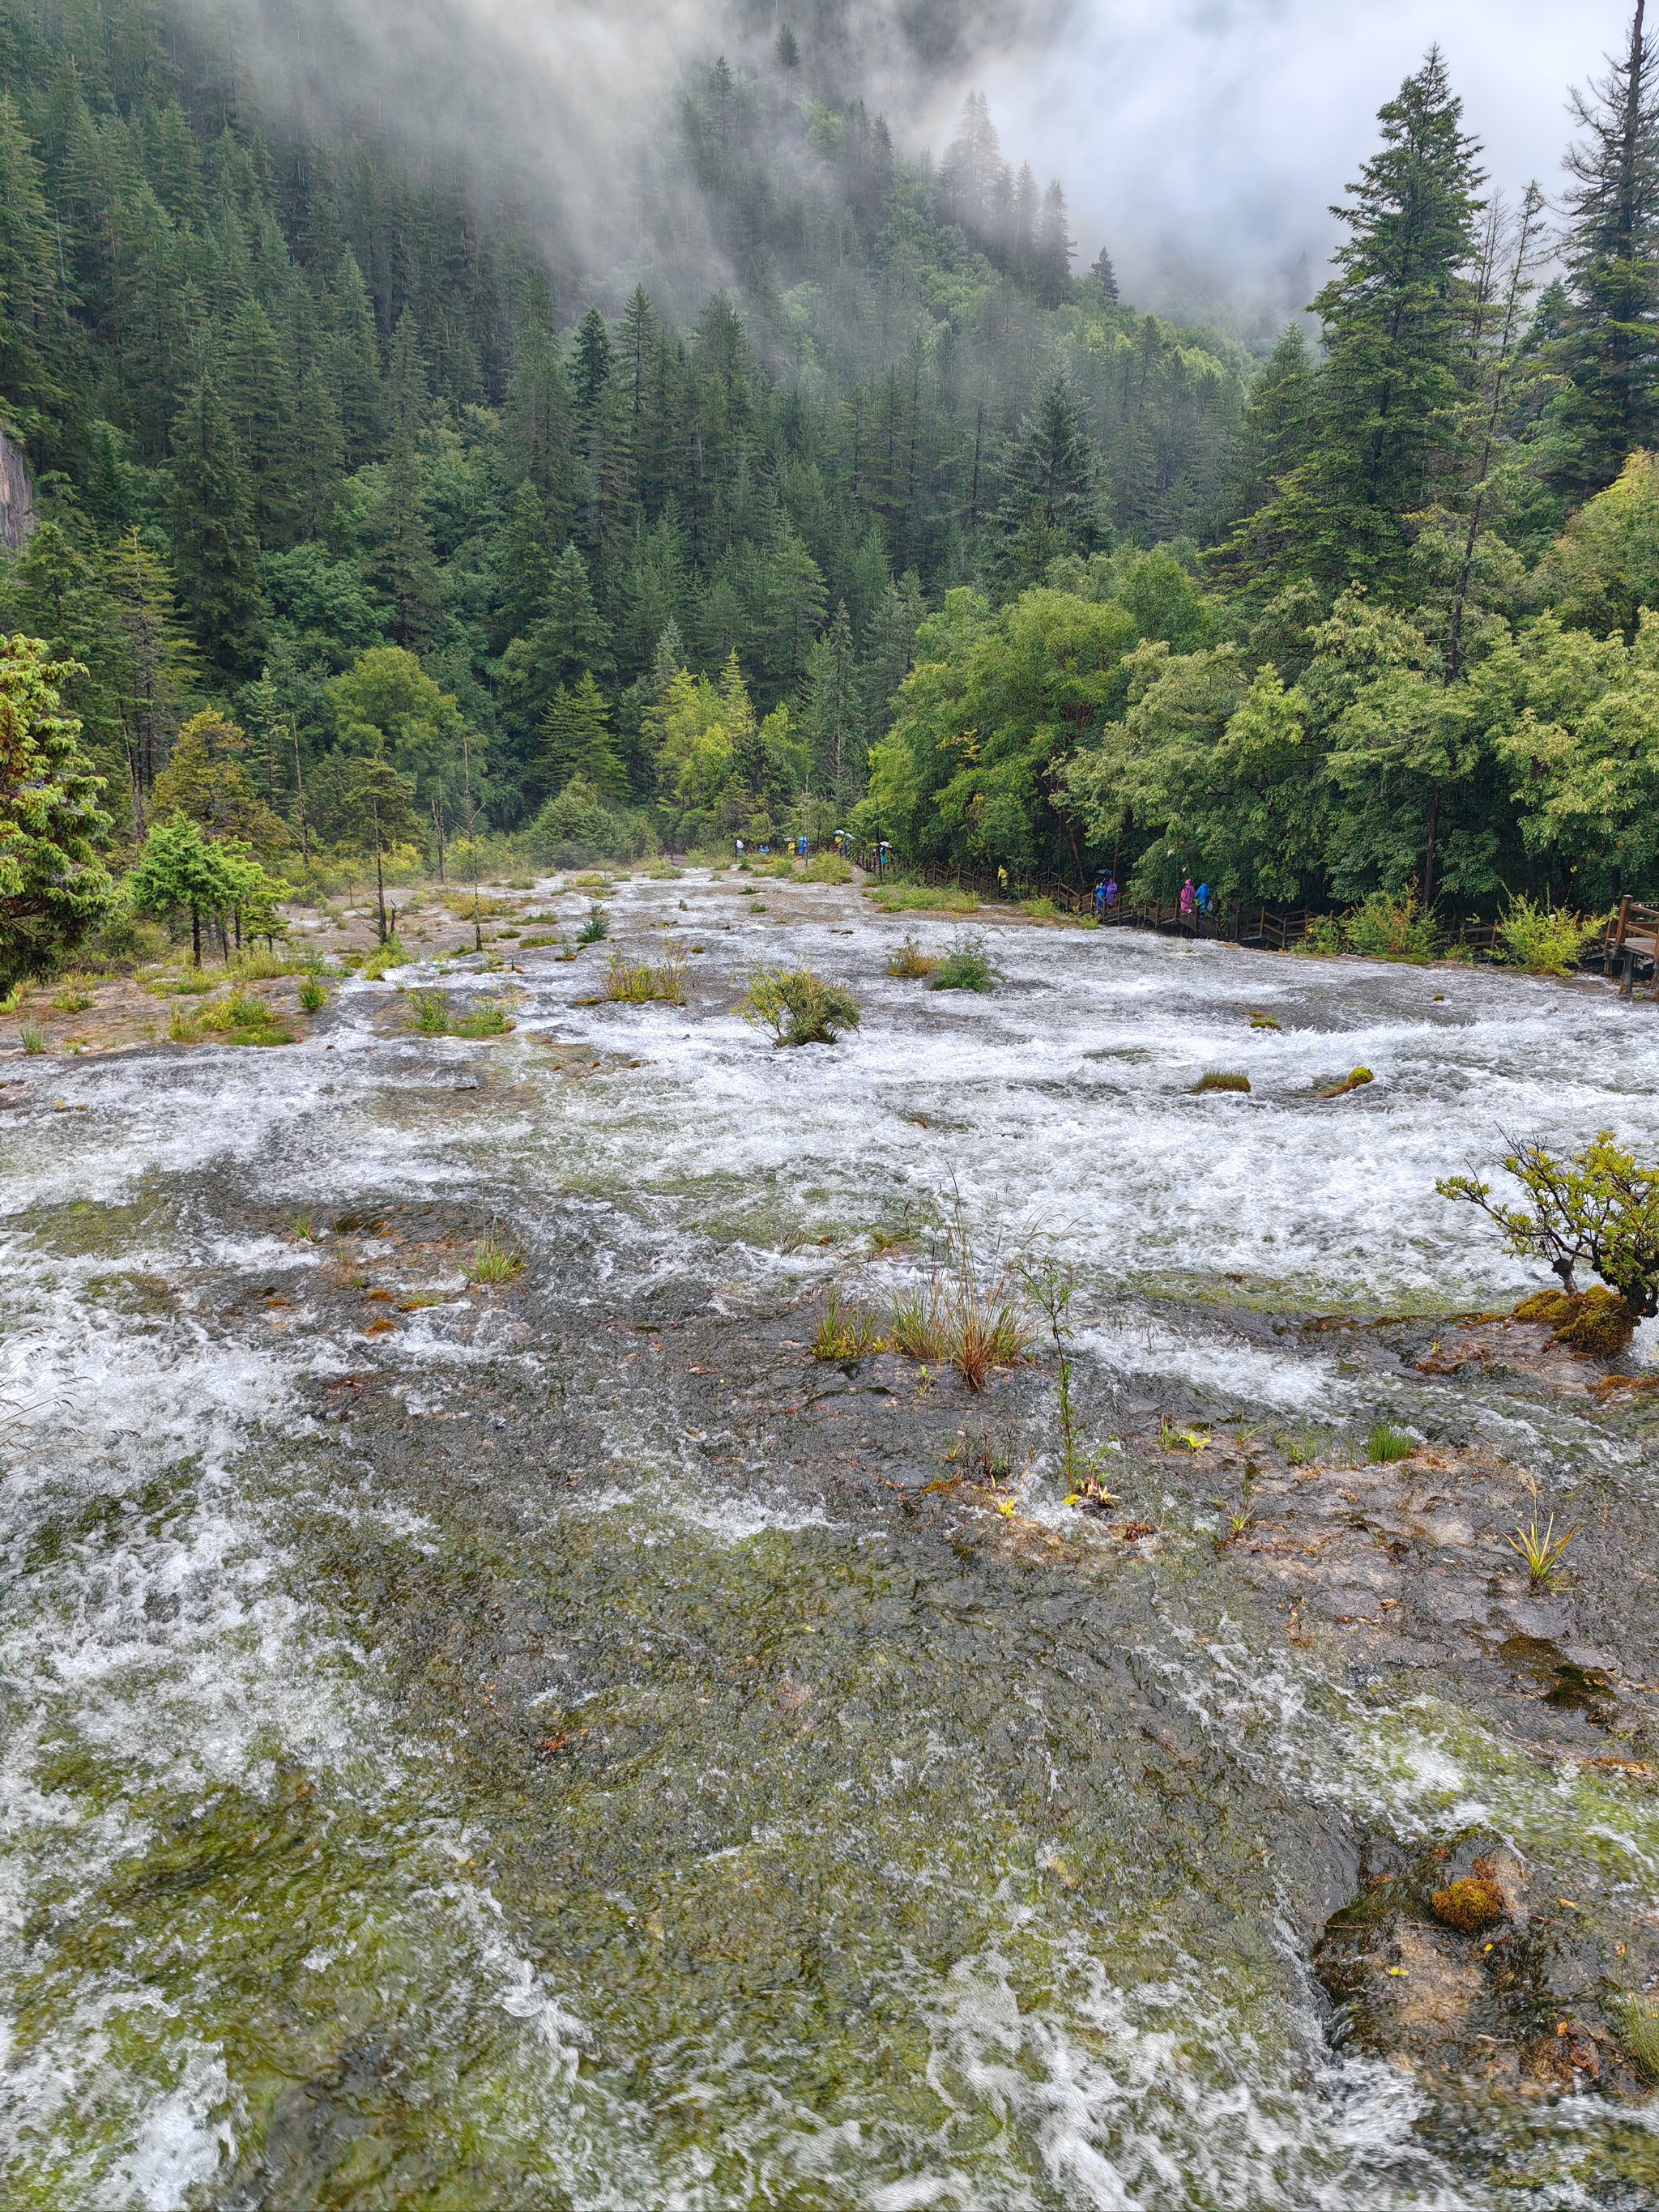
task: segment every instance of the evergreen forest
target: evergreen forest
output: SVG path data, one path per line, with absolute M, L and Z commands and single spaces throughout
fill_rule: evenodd
M 1273 349 L 1135 311 L 1104 252 L 1082 267 L 1061 184 L 1007 161 L 981 94 L 937 158 L 907 150 L 787 21 L 758 60 L 708 56 L 678 88 L 672 161 L 718 250 L 706 275 L 625 284 L 549 249 L 513 195 L 362 121 L 307 127 L 259 107 L 224 27 L 157 0 L 0 0 L 0 428 L 33 475 L 35 523 L 0 560 L 0 980 L 44 967 L 127 912 L 270 906 L 330 854 L 416 851 L 436 872 L 489 850 L 540 866 L 850 830 L 909 860 L 1088 880 L 1104 867 L 1149 897 L 1202 877 L 1223 896 L 1327 908 L 1383 893 L 1466 916 L 1526 896 L 1597 914 L 1622 895 L 1659 896 L 1659 59 L 1638 4 L 1624 47 L 1576 95 L 1565 177 L 1500 192 L 1437 52 L 1384 100 L 1322 289 Z

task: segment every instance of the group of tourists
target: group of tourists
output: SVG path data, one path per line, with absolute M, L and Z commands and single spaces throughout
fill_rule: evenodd
M 1184 880 L 1178 896 L 1178 914 L 1182 923 L 1194 924 L 1216 911 L 1218 902 L 1207 880 L 1194 886 L 1190 876 Z M 1094 908 L 1097 920 L 1103 922 L 1115 913 L 1120 903 L 1121 891 L 1115 872 L 1102 872 L 1097 881 L 1094 892 Z

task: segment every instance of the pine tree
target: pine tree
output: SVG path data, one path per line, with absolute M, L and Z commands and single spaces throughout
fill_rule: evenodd
M 1565 245 L 1570 317 L 1555 358 L 1571 382 L 1553 415 L 1565 450 L 1553 474 L 1572 499 L 1581 499 L 1612 483 L 1632 450 L 1659 444 L 1659 44 L 1645 32 L 1645 0 L 1637 0 L 1626 58 L 1588 92 L 1574 92 L 1573 113 L 1584 135 L 1566 158 L 1571 177 Z
M 373 304 L 359 264 L 349 249 L 339 261 L 325 304 L 331 332 L 325 347 L 325 365 L 336 399 L 345 440 L 348 465 L 355 469 L 374 459 L 381 450 L 384 409 L 380 347 Z
M 254 673 L 264 629 L 264 611 L 258 585 L 258 547 L 252 524 L 252 498 L 227 414 L 212 378 L 204 375 L 187 398 L 174 427 L 172 512 L 174 554 L 181 606 L 205 661 L 233 679 Z
M 1069 220 L 1064 193 L 1058 181 L 1052 181 L 1046 191 L 1032 258 L 1032 277 L 1036 296 L 1043 306 L 1057 308 L 1069 295 L 1071 286 L 1071 262 L 1075 252 L 1075 241 L 1069 236 Z
M 526 332 L 514 366 L 505 414 L 504 446 L 512 483 L 528 481 L 541 498 L 553 527 L 560 533 L 568 531 L 575 519 L 572 412 L 569 391 L 556 354 L 550 343 L 538 331 Z
M 264 544 L 284 543 L 295 514 L 293 469 L 296 403 L 288 359 L 269 318 L 256 299 L 241 302 L 226 333 L 220 372 L 228 416 L 249 481 L 255 529 Z
M 161 560 L 136 528 L 126 532 L 108 555 L 107 574 L 114 628 L 124 646 L 120 704 L 135 828 L 142 828 L 152 786 L 170 750 L 186 701 L 198 682 L 194 657 L 178 623 L 171 575 Z
M 1120 299 L 1120 289 L 1114 263 L 1107 247 L 1103 245 L 1088 274 L 1099 284 L 1108 301 L 1116 304 Z
M 1009 589 L 1020 589 L 1039 580 L 1052 560 L 1066 552 L 1088 553 L 1098 541 L 1099 524 L 1094 495 L 1097 461 L 1072 388 L 1062 376 L 1052 382 L 1009 457 L 1004 477 L 1003 495 L 994 521 L 998 577 Z
M 347 446 L 335 386 L 322 362 L 313 362 L 304 373 L 297 396 L 290 485 L 294 521 L 302 538 L 319 538 L 326 533 L 335 512 L 347 464 Z
M 590 419 L 599 408 L 611 386 L 612 364 L 611 343 L 605 319 L 597 307 L 591 307 L 580 325 L 575 339 L 573 373 L 574 394 L 582 416 Z
M 81 750 L 79 722 L 63 709 L 62 688 L 69 669 L 51 660 L 40 640 L 16 635 L 0 638 L 0 982 L 9 986 L 24 975 L 41 970 L 98 926 L 110 902 L 113 886 L 99 855 L 112 826 L 100 803 L 104 787 Z
M 1255 527 L 1267 548 L 1272 573 L 1309 574 L 1333 592 L 1354 580 L 1396 595 L 1408 591 L 1413 517 L 1460 477 L 1465 459 L 1458 447 L 1461 404 L 1473 368 L 1468 341 L 1479 185 L 1478 143 L 1462 131 L 1462 110 L 1437 49 L 1380 113 L 1383 149 L 1367 163 L 1340 216 L 1351 234 L 1336 255 L 1338 272 L 1314 303 L 1323 321 L 1326 349 L 1309 457 Z
M 560 558 L 549 583 L 546 611 L 527 633 L 512 641 L 500 663 L 499 705 L 509 740 L 508 755 L 527 774 L 539 743 L 539 733 L 558 690 L 576 685 L 586 672 L 602 678 L 615 672 L 611 633 L 595 602 L 586 567 L 579 549 L 571 544 Z
M 542 746 L 528 794 L 533 799 L 547 794 L 556 795 L 575 775 L 584 776 L 605 799 L 620 802 L 628 797 L 628 779 L 612 739 L 609 707 L 591 672 L 585 672 L 574 690 L 560 688 L 545 718 Z
M 807 656 L 805 704 L 802 719 L 811 756 L 813 787 L 817 793 L 843 810 L 860 793 L 868 751 L 863 696 L 850 619 L 843 600 L 827 629 L 814 642 Z
M 40 169 L 16 108 L 9 94 L 0 94 L 0 393 L 14 404 L 39 409 L 55 397 L 51 357 L 54 344 L 52 243 Z
M 493 583 L 491 619 L 493 648 L 500 653 L 515 637 L 524 635 L 545 611 L 554 570 L 558 561 L 557 539 L 544 505 L 533 483 L 527 480 L 519 484 L 509 500 L 507 513 L 490 555 Z
M 1235 574 L 1266 571 L 1281 550 L 1269 538 L 1274 502 L 1308 455 L 1316 392 L 1316 375 L 1303 325 L 1289 324 L 1252 388 L 1249 403 L 1237 434 L 1226 474 L 1218 489 L 1221 521 L 1241 526 L 1222 551 L 1212 556 L 1217 566 Z
M 420 465 L 412 441 L 400 437 L 383 470 L 383 494 L 375 521 L 377 546 L 371 573 L 392 602 L 392 633 L 398 647 L 417 649 L 430 642 L 439 629 L 441 586 L 434 540 L 423 513 Z

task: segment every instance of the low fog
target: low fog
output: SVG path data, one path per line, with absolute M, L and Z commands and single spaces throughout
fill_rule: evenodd
M 1104 242 L 1136 304 L 1188 313 L 1222 312 L 1245 329 L 1266 331 L 1310 298 L 1335 230 L 1328 209 L 1374 142 L 1376 108 L 1438 38 L 1498 188 L 1516 191 L 1534 175 L 1554 191 L 1568 135 L 1567 89 L 1596 71 L 1627 22 L 1626 0 L 194 0 L 236 21 L 249 88 L 272 110 L 367 118 L 384 131 L 466 160 L 480 175 L 521 197 L 555 258 L 595 283 L 653 270 L 688 278 L 710 252 L 673 162 L 672 98 L 688 65 L 726 52 L 736 65 L 775 70 L 777 33 L 787 24 L 801 55 L 791 87 L 837 99 L 857 92 L 888 115 L 902 149 L 944 150 L 969 88 L 987 89 L 1006 156 L 1065 185 L 1084 268 Z M 696 282 L 725 277 L 711 259 Z

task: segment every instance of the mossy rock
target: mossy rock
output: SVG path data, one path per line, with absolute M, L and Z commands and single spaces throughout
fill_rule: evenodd
M 1478 1863 L 1474 1873 L 1434 1892 L 1431 1900 L 1434 1917 L 1444 1925 L 1471 1937 L 1498 1924 L 1506 1915 L 1504 1893 L 1495 1881 L 1481 1871 L 1481 1863 Z
M 1515 1319 L 1547 1324 L 1553 1331 L 1553 1340 L 1582 1358 L 1609 1360 L 1618 1357 L 1629 1345 L 1638 1320 L 1620 1293 L 1599 1286 L 1580 1295 L 1545 1290 L 1525 1298 L 1514 1310 Z

